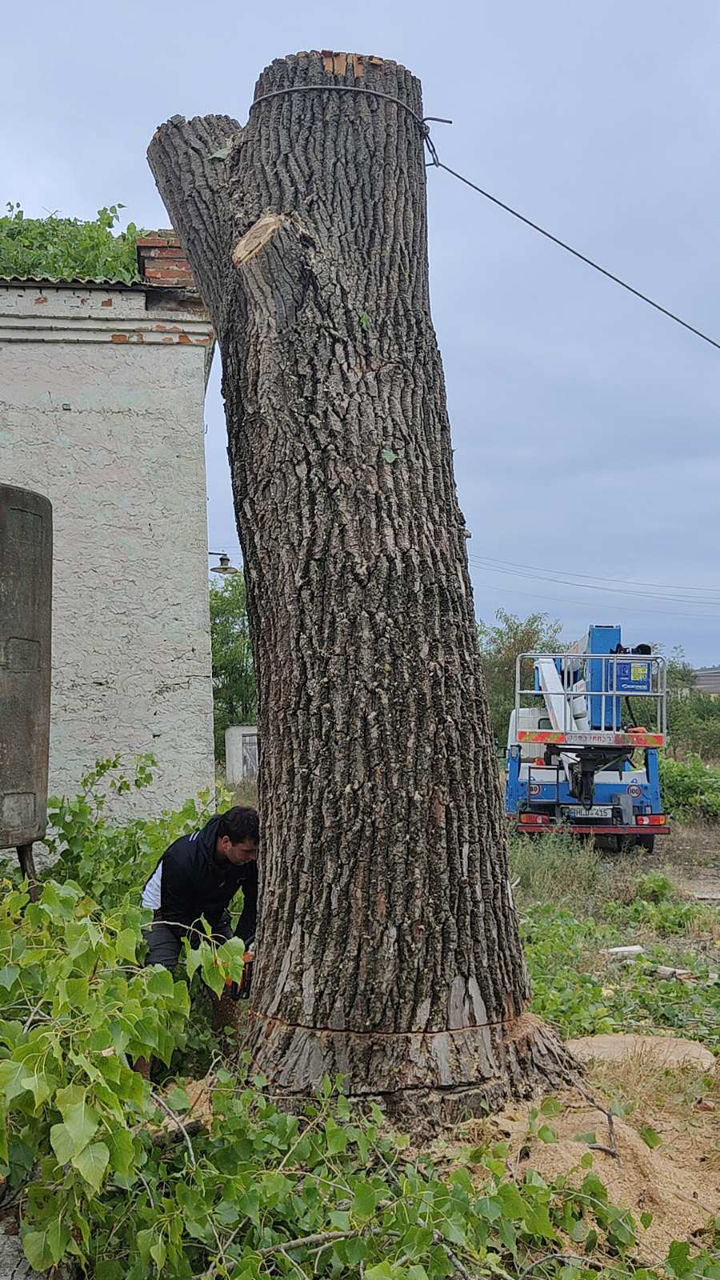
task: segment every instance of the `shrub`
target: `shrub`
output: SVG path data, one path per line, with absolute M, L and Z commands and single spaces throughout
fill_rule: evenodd
M 665 757 L 661 758 L 660 766 L 662 793 L 665 806 L 669 813 L 680 820 L 714 822 L 720 820 L 720 770 L 705 765 L 698 755 L 691 755 L 687 762 L 676 761 Z

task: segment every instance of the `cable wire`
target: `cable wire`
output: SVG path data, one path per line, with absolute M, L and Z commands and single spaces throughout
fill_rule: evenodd
M 298 93 L 322 93 L 329 92 L 352 93 L 388 102 L 402 108 L 417 124 L 423 141 L 430 156 L 429 167 L 440 168 L 555 244 L 707 343 L 720 350 L 720 343 L 663 306 L 567 243 L 441 161 L 430 133 L 429 123 L 453 124 L 451 120 L 438 117 L 421 117 L 404 99 L 365 87 L 324 83 L 289 86 L 265 93 L 255 98 L 250 107 L 250 112 L 263 103 Z
M 673 609 L 663 610 L 642 605 L 635 610 L 630 602 L 617 605 L 618 610 L 622 610 L 623 616 L 634 616 L 643 618 L 649 615 L 654 615 L 678 618 L 709 621 L 716 627 L 717 623 L 717 615 L 699 614 Z M 520 595 L 546 603 L 550 601 L 569 607 L 580 608 L 592 608 L 596 602 L 591 600 L 582 600 L 565 597 L 558 597 L 541 592 L 527 591 L 513 585 L 510 589 L 514 595 Z M 474 574 L 492 572 L 484 567 L 473 566 Z M 487 588 L 499 588 L 500 584 L 494 583 L 486 583 Z M 569 584 L 557 583 L 561 586 Z
M 440 168 L 528 226 L 647 304 L 720 351 L 720 343 L 632 286 L 625 281 L 524 215 L 444 163 L 437 158 L 433 158 L 430 167 Z
M 568 576 L 592 581 L 615 583 L 634 588 L 641 586 L 653 588 L 663 591 L 685 591 L 712 592 L 717 595 L 719 589 L 708 587 L 681 586 L 674 584 L 647 582 L 622 579 L 600 575 L 591 575 L 573 572 Z M 557 572 L 544 566 L 538 566 L 515 562 L 510 562 L 487 556 L 482 556 L 478 559 L 495 564 L 520 569 L 528 569 L 554 573 Z M 556 571 L 566 574 L 568 571 Z
M 564 571 L 516 564 L 512 567 L 513 562 L 494 561 L 490 558 L 470 554 L 469 559 L 480 566 L 496 573 L 571 586 L 585 590 L 590 589 L 608 594 L 631 595 L 636 598 L 645 598 L 678 603 L 716 607 L 720 606 L 720 597 L 697 597 L 669 594 L 665 591 L 644 591 L 636 589 L 640 584 L 629 583 L 617 586 L 603 585 L 598 581 L 576 581 L 577 577 L 588 579 L 588 575 L 575 574 Z M 610 583 L 623 580 L 605 579 L 603 583 Z
M 469 556 L 470 561 L 484 572 L 530 580 L 583 590 L 593 590 L 607 596 L 618 594 L 644 600 L 645 599 L 657 600 L 667 603 L 678 603 L 684 606 L 691 605 L 694 609 L 699 605 L 717 608 L 720 602 L 716 601 L 691 599 L 686 597 L 668 596 L 642 592 L 625 591 L 621 589 L 604 587 L 597 584 L 575 582 L 557 574 L 540 575 L 486 565 Z M 693 615 L 720 620 L 720 613 L 710 611 Z

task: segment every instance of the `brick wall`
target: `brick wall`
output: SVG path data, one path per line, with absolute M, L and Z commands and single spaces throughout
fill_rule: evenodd
M 159 230 L 137 240 L 138 269 L 141 275 L 148 284 L 180 289 L 196 292 L 195 285 L 190 268 L 184 253 L 173 230 Z

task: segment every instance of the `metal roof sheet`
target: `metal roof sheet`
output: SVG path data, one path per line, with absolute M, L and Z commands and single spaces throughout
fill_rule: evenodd
M 139 280 L 130 283 L 112 278 L 68 277 L 30 276 L 10 276 L 0 275 L 0 284 L 20 285 L 35 284 L 50 286 L 74 286 L 88 288 L 110 288 L 128 290 L 140 288 L 159 287 L 155 285 L 149 286 L 147 281 Z

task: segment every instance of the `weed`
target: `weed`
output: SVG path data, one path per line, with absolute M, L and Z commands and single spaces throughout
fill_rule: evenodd
M 627 860 L 611 861 L 603 859 L 592 841 L 583 841 L 569 836 L 549 834 L 538 838 L 520 837 L 510 840 L 510 862 L 515 898 L 520 907 L 549 902 L 568 908 L 578 913 L 593 914 L 610 897 L 616 897 L 623 881 L 628 881 L 620 896 L 625 897 L 633 897 L 637 873 Z
M 717 822 L 720 818 L 720 771 L 705 764 L 698 755 L 691 755 L 686 763 L 666 758 L 661 759 L 661 780 L 663 796 L 667 810 L 676 817 L 689 821 Z

